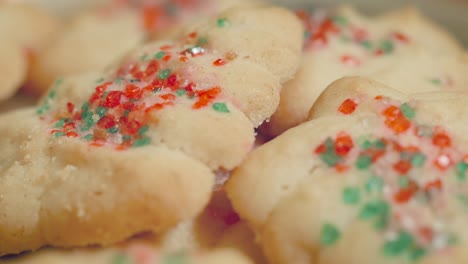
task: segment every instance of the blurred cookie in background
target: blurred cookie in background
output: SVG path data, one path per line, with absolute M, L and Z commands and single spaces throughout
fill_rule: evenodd
M 4 100 L 12 97 L 25 81 L 29 69 L 29 65 L 36 59 L 36 55 L 42 51 L 54 37 L 60 26 L 58 20 L 47 12 L 36 7 L 20 4 L 0 2 L 0 37 L 2 41 L 0 45 L 0 100 Z

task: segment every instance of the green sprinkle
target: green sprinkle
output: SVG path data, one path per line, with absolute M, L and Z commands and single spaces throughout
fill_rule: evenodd
M 64 125 L 66 120 L 67 120 L 66 118 L 62 118 L 53 126 L 56 128 L 62 128 Z
M 225 18 L 221 18 L 217 20 L 217 27 L 222 28 L 228 25 L 229 25 L 229 21 Z
M 361 148 L 364 150 L 370 149 L 373 145 L 371 141 L 367 140 L 366 140 L 362 143 Z
M 424 154 L 420 153 L 415 153 L 411 158 L 411 164 L 415 167 L 422 167 L 424 164 L 426 160 L 426 156 Z
M 66 133 L 58 131 L 54 133 L 54 137 L 57 138 L 62 137 L 66 135 Z
M 96 110 L 96 114 L 101 118 L 107 113 L 107 109 L 106 108 L 102 106 L 98 106 Z
M 188 92 L 184 89 L 179 89 L 175 91 L 176 95 L 179 96 L 183 96 Z
M 305 32 L 304 30 L 304 37 L 305 41 L 308 41 L 312 35 L 312 33 L 311 32 L 306 30 Z
M 129 135 L 125 135 L 122 137 L 123 141 L 130 141 L 131 140 L 131 136 Z
M 184 253 L 180 252 L 181 253 L 177 253 L 164 256 L 162 264 L 186 264 L 188 260 L 187 261 L 187 257 Z
M 413 119 L 415 116 L 415 110 L 407 103 L 403 103 L 400 107 L 400 109 L 405 117 L 409 119 Z
M 56 94 L 56 92 L 57 91 L 54 90 L 50 91 L 50 92 L 47 97 L 47 98 L 51 100 L 55 98 Z
M 129 264 L 133 263 L 130 257 L 123 254 L 119 254 L 115 256 L 114 256 L 112 260 L 112 264 Z
M 56 87 L 62 84 L 63 82 L 63 78 L 60 78 L 56 80 L 54 84 L 55 88 Z M 54 90 L 53 92 L 55 93 Z
M 385 40 L 383 42 L 382 40 L 380 47 L 384 52 L 385 53 L 391 53 L 394 49 L 394 45 L 391 41 Z
M 334 140 L 330 137 L 329 137 L 325 140 L 324 144 L 327 150 L 333 150 L 334 148 Z
M 375 147 L 378 149 L 385 149 L 386 147 L 386 145 L 384 141 L 380 139 L 379 139 L 375 141 Z
M 400 232 L 397 239 L 393 241 L 388 241 L 384 244 L 383 249 L 383 254 L 390 257 L 397 256 L 402 254 L 410 250 L 412 246 L 413 242 L 413 240 L 412 236 L 408 233 L 404 232 Z
M 372 43 L 370 41 L 364 40 L 366 41 L 363 41 L 360 43 L 365 49 L 370 50 L 372 49 Z
M 458 237 L 455 235 L 453 234 L 452 233 L 448 239 L 448 244 L 449 246 L 453 246 L 459 243 L 460 241 Z
M 87 112 L 89 109 L 90 104 L 91 103 L 87 102 L 83 104 L 81 108 L 82 111 Z
M 160 71 L 159 70 L 158 76 L 160 79 L 164 79 L 168 78 L 171 73 L 171 70 L 169 69 L 165 69 Z
M 360 212 L 360 218 L 364 220 L 367 220 L 377 216 L 387 216 L 389 211 L 389 206 L 387 202 L 380 200 L 376 200 L 378 201 L 373 201 L 366 203 L 363 207 Z
M 379 177 L 375 176 L 371 176 L 367 182 L 365 186 L 365 189 L 369 192 L 375 192 L 380 193 L 383 189 L 384 184 L 383 180 Z
M 208 43 L 208 39 L 204 37 L 199 37 L 201 38 L 198 38 L 197 42 L 197 46 L 203 46 L 207 44 Z
M 107 131 L 112 134 L 114 134 L 118 132 L 119 130 L 119 128 L 117 127 L 111 127 L 113 128 L 109 128 Z
M 437 85 L 441 85 L 441 83 L 442 83 L 440 79 L 433 79 L 429 80 L 432 84 Z
M 339 230 L 334 226 L 334 225 L 327 223 L 323 225 L 321 232 L 321 236 L 320 240 L 322 244 L 326 246 L 330 246 L 337 242 L 341 235 Z
M 348 24 L 348 19 L 346 17 L 342 16 L 334 16 L 332 19 L 334 23 L 344 26 Z
M 106 79 L 103 78 L 101 78 L 97 80 L 96 83 L 100 84 L 101 83 Z
M 410 261 L 417 261 L 424 257 L 427 253 L 425 249 L 418 247 L 412 249 L 411 250 L 408 257 Z
M 364 170 L 368 168 L 369 168 L 372 163 L 372 158 L 370 156 L 366 155 L 363 155 L 359 156 L 356 162 L 356 167 L 360 170 Z
M 164 58 L 164 57 L 166 54 L 166 52 L 162 51 L 159 52 L 154 55 L 155 60 L 156 59 L 160 59 Z
M 320 157 L 324 163 L 325 162 L 329 167 L 333 167 L 337 165 L 338 163 L 342 158 L 335 153 L 334 150 L 330 150 L 325 153 L 321 154 Z
M 128 116 L 131 111 L 129 110 L 125 110 L 123 114 L 123 118 L 124 117 Z
M 354 187 L 348 187 L 343 190 L 342 197 L 345 204 L 352 205 L 359 203 L 361 197 L 359 189 Z
M 130 82 L 132 83 L 136 83 L 141 81 L 138 79 L 131 79 Z
M 37 111 L 38 114 L 42 114 L 49 110 L 50 110 L 50 105 L 46 103 L 47 104 L 42 105 Z
M 134 141 L 136 142 L 133 143 L 133 147 L 142 147 L 150 144 L 151 143 L 151 139 L 147 137 L 142 138 Z
M 398 180 L 399 186 L 402 188 L 407 188 L 409 185 L 409 179 L 406 177 L 399 177 Z
M 468 169 L 468 164 L 464 162 L 460 162 L 456 165 L 456 169 L 457 177 L 460 181 L 465 181 L 466 179 L 466 172 Z
M 89 134 L 85 136 L 82 138 L 89 141 L 94 139 L 94 136 L 91 134 Z
M 213 106 L 212 106 L 215 111 L 223 113 L 228 113 L 230 112 L 226 104 L 224 103 L 214 103 Z
M 145 133 L 149 130 L 149 126 L 145 125 L 146 126 L 142 126 L 138 131 L 138 134 L 141 135 Z
M 140 57 L 140 61 L 144 61 L 143 62 L 147 60 L 149 57 L 149 55 L 147 54 L 145 54 Z

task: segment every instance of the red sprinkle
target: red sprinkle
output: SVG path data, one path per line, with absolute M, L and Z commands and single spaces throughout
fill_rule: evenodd
M 436 179 L 438 180 L 435 180 L 426 184 L 424 188 L 426 192 L 430 191 L 432 189 L 436 189 L 441 190 L 442 188 L 442 181 L 440 179 Z
M 436 146 L 441 147 L 439 148 L 450 147 L 451 145 L 451 141 L 450 137 L 446 134 L 442 132 L 440 132 L 435 134 L 434 133 L 432 143 Z
M 395 164 L 394 165 L 393 167 L 395 171 L 397 171 L 400 175 L 404 175 L 408 173 L 408 172 L 412 167 L 411 163 L 409 161 L 403 160 L 401 160 Z
M 394 194 L 394 198 L 395 202 L 400 203 L 405 203 L 409 201 L 414 195 L 418 190 L 418 186 L 417 185 L 414 181 L 410 181 L 408 187 L 404 189 L 400 189 L 399 191 Z
M 75 107 L 73 103 L 69 102 L 67 104 L 67 109 L 68 113 L 71 113 L 69 114 L 73 113 Z
M 351 55 L 343 55 L 341 58 L 342 63 L 348 66 L 355 67 L 361 65 L 361 61 L 357 58 Z
M 395 39 L 403 43 L 409 43 L 409 39 L 408 36 L 405 35 L 399 32 L 395 32 L 393 35 Z
M 97 125 L 102 128 L 107 129 L 114 127 L 116 123 L 115 122 L 114 118 L 111 116 L 107 115 L 103 117 L 97 122 Z
M 225 62 L 224 60 L 220 58 L 216 60 L 213 62 L 214 67 L 215 66 L 222 66 L 226 64 L 226 60 Z
M 354 146 L 353 139 L 352 141 L 352 137 L 345 133 L 341 133 L 336 139 L 335 142 L 335 151 L 337 155 L 344 156 L 348 154 L 352 149 Z
M 339 106 L 338 111 L 346 115 L 352 114 L 356 109 L 358 104 L 351 99 L 347 99 Z

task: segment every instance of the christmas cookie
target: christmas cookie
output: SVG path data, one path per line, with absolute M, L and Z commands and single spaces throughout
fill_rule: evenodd
M 467 202 L 468 141 L 465 136 L 468 132 L 465 120 L 467 92 L 436 92 L 407 96 L 382 84 L 366 79 L 350 77 L 333 82 L 321 96 L 311 112 L 310 121 L 292 129 L 251 153 L 245 162 L 235 171 L 227 185 L 227 190 L 235 209 L 255 230 L 267 256 L 272 263 L 362 264 L 419 263 L 425 264 L 446 263 L 462 264 L 468 261 L 466 250 L 468 239 L 465 224 L 468 219 Z
M 468 78 L 465 73 L 468 68 L 466 60 L 461 59 L 462 50 L 453 38 L 413 9 L 402 10 L 372 18 L 360 14 L 347 7 L 328 12 L 317 11 L 310 13 L 298 12 L 306 27 L 303 59 L 302 65 L 295 78 L 286 84 L 282 91 L 279 109 L 264 128 L 263 132 L 274 136 L 306 120 L 308 111 L 322 91 L 333 81 L 344 76 L 360 75 L 370 77 L 393 87 L 403 87 L 404 92 L 416 92 L 468 88 Z
M 0 116 L 0 131 L 4 136 L 0 142 L 2 160 L 0 178 L 0 255 L 36 249 L 45 245 L 65 247 L 113 243 L 143 231 L 161 231 L 179 223 L 195 218 L 207 204 L 215 181 L 215 174 L 223 174 L 239 165 L 254 144 L 254 129 L 273 113 L 278 103 L 281 81 L 292 75 L 290 71 L 274 75 L 269 61 L 262 61 L 257 51 L 270 49 L 270 43 L 264 39 L 274 36 L 277 43 L 285 43 L 284 52 L 298 51 L 286 58 L 285 65 L 298 60 L 302 38 L 302 26 L 293 13 L 281 8 L 271 7 L 260 7 L 251 9 L 233 9 L 207 20 L 203 30 L 192 32 L 180 40 L 152 43 L 140 48 L 106 73 L 81 75 L 57 80 L 35 109 L 25 109 Z M 226 50 L 211 40 L 221 36 L 236 40 L 243 49 Z M 251 40 L 252 47 L 242 46 L 245 39 L 239 29 L 247 25 L 256 32 L 257 41 Z M 271 48 L 272 54 L 283 52 L 276 46 Z M 272 23 L 276 23 L 278 32 L 272 35 Z M 241 10 L 245 10 L 246 17 L 236 16 Z M 271 23 L 265 27 L 264 21 Z
M 41 10 L 28 5 L 0 2 L 0 37 L 2 41 L 0 45 L 0 100 L 8 99 L 22 86 L 26 78 L 28 70 L 28 65 L 35 59 L 35 55 L 47 45 L 58 29 L 58 22 L 48 14 Z
M 140 44 L 149 39 L 156 40 L 177 36 L 183 25 L 187 24 L 199 16 L 215 14 L 236 3 L 232 1 L 194 0 L 186 1 L 169 0 L 150 2 L 152 1 L 114 1 L 98 9 L 86 11 L 73 18 L 63 30 L 59 37 L 41 53 L 33 68 L 29 88 L 29 93 L 42 94 L 56 78 L 68 75 L 92 71 L 99 71 L 104 69 Z

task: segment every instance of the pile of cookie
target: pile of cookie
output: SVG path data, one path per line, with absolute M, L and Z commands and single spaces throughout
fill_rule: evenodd
M 0 92 L 5 103 L 21 88 L 21 93 L 42 96 L 37 105 L 12 110 L 0 115 L 0 247 L 0 263 L 69 263 L 150 264 L 216 263 L 409 264 L 468 263 L 468 233 L 463 225 L 468 221 L 468 126 L 464 123 L 468 105 L 468 55 L 455 38 L 411 7 L 370 18 L 345 5 L 328 10 L 292 10 L 255 1 L 174 0 L 152 1 L 114 1 L 81 14 L 66 23 L 34 7 L 5 2 L 0 4 L 0 34 L 6 40 L 0 52 Z

